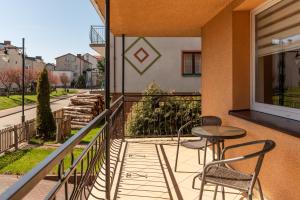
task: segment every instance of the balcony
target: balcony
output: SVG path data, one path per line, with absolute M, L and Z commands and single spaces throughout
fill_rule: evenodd
M 103 26 L 98 26 L 92 25 L 90 28 L 90 47 L 94 49 L 96 51 L 103 56 L 105 56 L 105 27 Z
M 18 199 L 25 197 L 25 199 L 43 199 L 150 199 L 198 199 L 201 180 L 197 180 L 195 189 L 192 188 L 193 179 L 203 168 L 203 163 L 199 164 L 197 150 L 181 148 L 177 172 L 174 169 L 177 145 L 177 132 L 180 126 L 185 123 L 185 115 L 195 117 L 201 114 L 200 105 L 201 97 L 197 95 L 126 95 L 120 97 L 107 109 L 54 152 L 46 159 L 4 192 L 0 199 Z M 132 110 L 149 106 L 144 98 L 150 98 L 153 106 L 158 108 L 168 104 L 171 100 L 175 102 L 170 110 L 165 107 L 167 115 L 158 114 L 155 121 L 148 120 L 141 129 L 128 129 L 129 122 L 135 114 Z M 99 132 L 78 157 L 74 156 L 73 151 L 87 133 L 99 124 L 103 124 Z M 239 192 L 232 189 L 226 189 L 225 194 L 227 200 L 243 199 L 243 195 Z M 213 199 L 215 186 L 206 186 L 203 199 Z M 45 179 L 50 171 L 57 166 L 57 176 L 50 181 Z M 206 160 L 212 160 L 213 153 L 209 151 Z M 71 156 L 71 164 L 64 161 L 67 156 Z M 182 105 L 187 104 L 190 109 L 184 110 Z M 216 197 L 221 198 L 221 190 Z M 199 156 L 203 158 L 203 151 Z M 188 136 L 183 139 L 190 139 Z

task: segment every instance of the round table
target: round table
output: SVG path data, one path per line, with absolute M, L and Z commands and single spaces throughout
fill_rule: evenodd
M 212 144 L 213 146 L 213 155 L 214 153 L 214 146 L 216 143 L 217 147 L 217 159 L 220 160 L 221 152 L 220 142 L 221 143 L 222 143 L 222 148 L 224 148 L 224 143 L 223 141 L 226 139 L 237 139 L 246 136 L 246 131 L 243 129 L 235 127 L 229 126 L 199 126 L 201 127 L 196 127 L 192 128 L 192 134 L 196 136 L 208 139 Z M 214 157 L 213 160 L 215 160 Z

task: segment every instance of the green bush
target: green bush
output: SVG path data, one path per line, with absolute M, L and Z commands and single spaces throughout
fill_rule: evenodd
M 53 139 L 56 128 L 55 120 L 51 111 L 50 104 L 50 86 L 48 78 L 48 73 L 46 69 L 44 69 L 40 74 L 38 78 L 37 89 L 37 102 L 36 123 L 37 134 L 47 140 L 52 139 Z
M 167 93 L 160 89 L 158 85 L 152 82 L 147 88 L 144 93 L 146 96 L 142 97 L 138 102 L 133 105 L 131 109 L 131 113 L 128 118 L 127 123 L 127 133 L 132 136 L 136 136 L 145 134 L 148 135 L 155 135 L 159 134 L 164 135 L 170 135 L 175 134 L 182 125 L 191 120 L 194 119 L 194 120 L 199 118 L 201 114 L 201 110 L 200 97 L 191 97 L 169 96 L 158 96 L 161 95 L 166 95 Z

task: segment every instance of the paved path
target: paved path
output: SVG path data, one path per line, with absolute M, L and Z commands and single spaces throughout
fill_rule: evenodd
M 21 107 L 20 106 L 13 108 L 0 111 L 0 129 L 7 128 L 7 127 L 21 123 L 21 118 L 22 114 L 20 111 Z M 52 111 L 56 111 L 69 104 L 69 98 L 73 96 L 74 96 L 74 94 L 70 95 L 54 99 L 51 100 L 51 107 Z M 25 120 L 30 120 L 35 118 L 36 114 L 36 110 L 35 105 L 30 105 L 26 106 L 28 110 L 25 110 L 24 115 L 25 113 Z M 85 91 L 80 91 L 83 92 Z M 58 100 L 61 99 L 63 100 Z M 12 113 L 14 114 L 9 114 Z
M 57 182 L 55 181 L 43 180 L 39 182 L 37 186 L 24 197 L 23 200 L 32 200 L 43 199 L 45 198 L 47 193 L 49 193 L 52 188 L 54 187 Z M 4 192 L 5 190 L 11 186 L 16 182 L 17 182 L 20 177 L 19 177 L 15 175 L 0 175 L 0 193 Z M 57 195 L 57 199 L 64 199 L 64 186 L 63 189 L 58 192 Z

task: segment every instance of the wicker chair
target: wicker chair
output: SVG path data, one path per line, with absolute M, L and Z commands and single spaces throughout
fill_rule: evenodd
M 192 121 L 188 122 L 181 127 L 178 132 L 178 139 L 176 156 L 175 167 L 175 171 L 177 171 L 177 167 L 179 154 L 179 150 L 180 146 L 182 146 L 191 149 L 197 149 L 198 151 L 198 163 L 201 164 L 200 159 L 201 161 L 200 154 L 200 150 L 204 150 L 204 154 L 203 165 L 205 165 L 206 161 L 206 152 L 208 144 L 208 142 L 206 139 L 202 138 L 195 140 L 189 140 L 181 141 L 181 137 L 182 133 L 186 130 L 190 133 L 192 128 L 198 126 L 219 125 L 219 127 L 222 123 L 222 122 L 220 118 L 215 116 L 203 116 L 197 121 Z
M 275 143 L 271 140 L 260 140 L 225 147 L 222 152 L 221 160 L 209 163 L 205 166 L 203 171 L 199 175 L 194 178 L 193 185 L 193 189 L 195 184 L 195 179 L 199 178 L 202 182 L 201 184 L 199 200 L 202 200 L 204 189 L 205 184 L 210 183 L 216 185 L 214 196 L 215 200 L 217 195 L 218 186 L 222 186 L 222 194 L 223 200 L 225 199 L 225 194 L 224 187 L 227 187 L 239 190 L 247 193 L 249 200 L 252 200 L 253 196 L 253 189 L 256 182 L 258 183 L 260 198 L 263 200 L 263 194 L 260 182 L 258 178 L 259 173 L 263 162 L 264 156 L 267 152 L 271 151 L 275 147 Z M 249 174 L 238 171 L 225 166 L 226 164 L 249 159 L 257 157 L 257 162 L 253 173 Z M 233 158 L 225 159 L 225 152 L 230 149 L 233 149 L 241 147 L 255 145 L 259 144 L 263 144 L 262 149 L 256 152 L 238 157 Z

